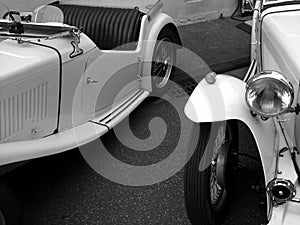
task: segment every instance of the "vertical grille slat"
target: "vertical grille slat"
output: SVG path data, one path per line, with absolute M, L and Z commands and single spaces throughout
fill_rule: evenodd
M 44 114 L 44 118 L 47 118 L 47 111 L 48 107 L 47 109 L 48 105 L 48 90 L 47 92 L 48 88 L 48 82 L 46 82 L 45 89 L 45 104 L 44 108 L 45 106 Z
M 11 124 L 12 120 L 11 116 L 12 118 L 11 111 L 12 111 L 11 108 L 11 100 L 9 97 L 8 102 L 8 107 L 7 105 L 8 111 L 8 136 L 11 136 L 12 132 L 11 131 Z
M 25 91 L 25 119 L 27 122 L 28 118 L 28 91 Z
M 42 87 L 41 90 L 42 88 L 41 95 L 41 120 L 43 120 L 44 112 L 44 86 L 46 85 L 42 84 L 41 87 Z
M 25 114 L 25 99 L 23 91 L 21 94 L 21 117 L 22 115 L 21 126 L 22 128 L 20 129 L 24 129 Z
M 4 126 L 0 126 L 0 140 L 4 139 L 4 132 L 5 134 L 4 130 Z M 1 116 L 3 113 L 3 104 L 4 103 L 0 102 L 0 112 Z M 0 124 L 4 124 L 4 120 L 2 116 L 1 118 L 0 119 Z
M 30 119 L 34 116 L 32 115 L 34 110 L 33 108 L 33 104 L 32 99 L 33 101 L 33 95 L 32 97 L 33 93 L 33 91 L 31 88 L 29 91 L 29 119 Z
M 24 128 L 28 124 L 36 123 L 45 120 L 47 117 L 48 90 L 48 84 L 49 83 L 45 82 L 25 91 L 15 94 L 17 95 L 10 96 L 0 100 L 0 143 L 10 138 L 19 133 L 23 132 Z
M 21 121 L 21 117 L 20 102 L 20 96 L 21 95 L 17 94 L 17 100 L 16 104 L 17 108 L 16 114 L 17 112 L 16 118 L 17 116 L 17 131 L 21 129 L 20 126 Z
M 37 93 L 37 100 L 38 98 L 37 107 L 37 121 L 41 120 L 40 119 L 40 85 L 38 85 L 37 90 L 38 90 Z
M 12 99 L 12 108 L 13 118 L 16 118 L 12 120 L 13 128 L 13 133 L 16 133 L 17 131 L 17 118 L 16 103 L 16 99 L 15 101 L 16 96 L 13 96 Z

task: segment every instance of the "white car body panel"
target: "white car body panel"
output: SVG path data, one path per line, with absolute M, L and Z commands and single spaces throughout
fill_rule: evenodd
M 117 101 L 124 96 L 128 95 L 128 92 L 139 89 L 139 85 L 138 76 L 140 75 L 139 66 L 139 53 L 126 52 L 116 53 L 112 51 L 107 53 L 101 53 L 100 50 L 95 54 L 99 55 L 95 61 L 88 67 L 85 73 L 84 91 L 83 94 L 82 108 L 85 113 L 90 114 L 96 112 L 109 106 L 112 102 Z M 121 96 L 118 96 L 120 90 L 128 84 L 131 84 Z M 88 79 L 91 79 L 97 81 L 97 83 L 88 83 Z M 99 66 L 100 66 L 104 69 L 99 72 Z M 130 76 L 122 76 L 124 73 Z
M 300 49 L 300 30 L 298 24 L 300 17 L 300 4 L 293 5 L 272 7 L 264 11 L 261 16 L 262 18 L 262 33 L 261 37 L 262 49 L 262 66 L 264 70 L 277 70 L 286 76 L 293 86 L 295 94 L 294 107 L 299 101 L 299 82 L 300 74 L 299 53 L 298 49 Z M 275 225 L 283 225 L 296 224 L 300 218 L 300 207 L 299 203 L 291 202 L 273 208 L 269 224 Z M 286 114 L 281 117 L 288 120 L 283 125 L 288 137 L 290 146 L 295 146 L 299 147 L 300 140 L 299 133 L 299 116 L 294 114 Z M 299 184 L 297 180 L 297 175 L 294 170 L 293 165 L 289 154 L 285 154 L 285 157 L 279 157 L 278 170 L 282 172 L 278 177 L 288 179 L 297 187 L 297 193 L 296 198 L 300 197 L 299 190 L 300 192 Z M 300 164 L 299 154 L 295 158 L 299 166 Z
M 298 222 L 300 220 L 299 209 L 299 203 L 291 202 L 289 202 L 281 206 L 273 208 L 273 211 L 271 219 L 268 225 L 286 225 L 297 224 L 297 220 Z M 298 183 L 296 183 L 297 187 L 297 192 L 299 192 L 300 190 Z
M 1 64 L 0 87 L 0 112 L 1 116 L 0 127 L 0 143 L 21 140 L 40 138 L 54 132 L 57 123 L 59 70 L 57 54 L 53 50 L 44 48 L 39 46 L 29 46 L 29 44 L 19 44 L 15 41 L 9 40 L 1 41 L 0 58 Z M 39 126 L 43 126 L 42 130 L 37 133 L 31 132 L 34 130 L 40 130 Z M 54 94 L 49 95 L 50 92 Z
M 58 93 L 59 71 L 58 66 L 43 72 L 7 86 L 0 89 L 0 111 L 1 115 L 0 128 L 0 142 L 9 142 L 21 140 L 40 138 L 53 133 L 57 126 L 58 100 Z M 36 133 L 32 130 L 40 130 L 40 132 Z
M 128 102 L 116 116 L 116 118 L 109 123 L 109 126 L 104 126 L 96 123 L 102 118 L 94 118 L 94 121 L 88 121 L 82 124 L 50 136 L 33 140 L 29 140 L 5 143 L 0 144 L 0 165 L 5 165 L 11 163 L 42 157 L 59 153 L 76 148 L 95 140 L 104 134 L 111 128 L 116 125 L 132 112 L 149 94 L 149 92 L 139 91 L 135 96 L 133 105 L 132 102 Z
M 218 75 L 215 84 L 209 84 L 203 79 L 197 86 L 186 104 L 184 112 L 189 119 L 197 123 L 208 122 L 232 120 L 235 119 L 241 121 L 247 125 L 251 131 L 255 139 L 260 152 L 266 179 L 267 180 L 273 179 L 274 175 L 274 169 L 276 157 L 275 156 L 278 148 L 277 144 L 274 140 L 276 135 L 273 121 L 271 120 L 265 122 L 258 118 L 251 115 L 248 107 L 244 99 L 245 93 L 245 83 L 238 79 L 230 76 L 222 75 Z M 268 149 L 268 152 L 263 150 Z M 272 149 L 276 149 L 273 152 Z
M 0 88 L 10 85 L 20 80 L 25 79 L 29 77 L 37 74 L 40 72 L 45 71 L 52 68 L 57 67 L 57 61 L 58 63 L 57 54 L 53 51 L 37 46 L 28 46 L 27 44 L 21 45 L 16 44 L 16 41 L 9 40 L 5 40 L 1 42 L 0 58 L 1 64 L 0 84 Z
M 35 140 L 30 140 L 14 142 L 5 143 L 1 144 L 0 153 L 0 165 L 5 165 L 10 163 L 22 161 L 36 158 L 55 154 L 69 150 L 90 142 L 94 140 L 107 132 L 109 130 L 105 127 L 89 122 L 83 124 L 59 133 L 51 135 L 47 137 Z
M 0 74 L 0 110 L 6 110 L 8 115 L 12 113 L 6 108 L 1 107 L 1 102 L 11 93 L 16 95 L 16 86 L 20 81 L 20 86 L 27 90 L 35 88 L 36 83 L 44 80 L 48 83 L 47 102 L 47 106 L 49 121 L 41 123 L 28 123 L 24 128 L 23 136 L 12 135 L 9 139 L 3 136 L 11 130 L 0 133 L 0 166 L 21 161 L 58 153 L 80 146 L 98 138 L 121 121 L 148 96 L 151 89 L 151 80 L 142 78 L 150 78 L 151 69 L 147 60 L 151 58 L 156 43 L 155 39 L 164 26 L 171 24 L 175 27 L 175 22 L 165 14 L 161 13 L 161 6 L 157 5 L 151 12 L 151 18 L 146 15 L 142 18 L 139 38 L 136 50 L 100 50 L 87 35 L 81 32 L 79 47 L 83 53 L 75 57 L 69 57 L 75 48 L 71 42 L 75 39 L 71 36 L 58 37 L 47 39 L 32 39 L 30 43 L 13 40 L 0 41 L 0 53 L 1 65 L 3 62 L 1 52 L 4 52 L 5 60 L 11 65 L 11 56 L 17 59 L 12 69 L 7 65 L 7 71 L 13 71 L 9 74 Z M 18 70 L 17 66 L 28 62 L 28 72 L 23 67 Z M 23 114 L 16 105 L 13 112 L 17 115 Z M 110 80 L 114 81 L 107 88 L 103 89 L 104 83 Z M 113 96 L 114 88 L 121 89 L 117 96 Z M 2 123 L 6 118 L 2 117 L 0 126 L 2 130 L 7 129 Z M 13 116 L 9 126 L 19 119 Z M 49 70 L 55 70 L 56 76 L 49 75 Z M 46 24 L 50 26 L 66 26 L 58 23 L 53 24 Z M 11 91 L 2 94 L 9 85 Z M 88 77 L 97 82 L 87 83 Z M 27 50 L 18 54 L 20 47 Z M 29 79 L 27 85 L 23 84 L 24 79 Z M 122 79 L 114 80 L 115 74 Z M 97 6 L 107 6 L 97 2 Z M 59 66 L 60 60 L 62 64 L 61 72 Z M 47 66 L 43 65 L 43 61 L 47 61 Z M 16 49 L 10 48 L 10 45 L 14 45 Z M 36 64 L 41 66 L 32 69 Z M 80 2 L 74 0 L 71 4 Z M 10 75 L 17 72 L 17 76 Z M 103 124 L 98 123 L 103 120 Z M 17 98 L 13 96 L 9 98 Z M 100 103 L 96 102 L 100 99 Z
M 262 37 L 262 70 L 273 70 L 278 71 L 285 75 L 294 88 L 294 92 L 298 93 L 299 89 L 300 65 L 298 60 L 300 56 L 299 51 L 295 50 L 300 48 L 300 29 L 296 25 L 295 21 L 299 21 L 300 17 L 300 6 L 296 7 L 293 7 L 292 11 L 281 11 L 281 7 L 278 7 L 279 12 L 271 12 L 263 14 Z M 295 118 L 296 117 L 292 117 L 289 123 L 285 123 L 285 127 L 287 132 L 291 138 L 296 137 L 295 138 L 298 143 L 300 139 L 297 134 L 294 136 Z M 297 104 L 299 100 L 296 93 L 293 106 Z

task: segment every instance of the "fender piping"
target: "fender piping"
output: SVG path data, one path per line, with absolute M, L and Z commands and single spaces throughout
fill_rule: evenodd
M 108 125 L 100 123 L 95 121 L 89 120 L 89 122 L 102 126 L 106 127 L 108 130 L 109 131 L 110 131 L 110 127 Z

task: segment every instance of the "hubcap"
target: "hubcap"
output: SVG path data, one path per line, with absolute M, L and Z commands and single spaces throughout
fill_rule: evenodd
M 155 51 L 153 59 L 152 68 L 152 74 L 154 82 L 154 85 L 158 88 L 163 88 L 167 83 L 169 79 L 171 74 L 174 61 L 174 52 L 172 44 L 170 39 L 168 38 L 162 38 L 164 39 L 160 40 Z

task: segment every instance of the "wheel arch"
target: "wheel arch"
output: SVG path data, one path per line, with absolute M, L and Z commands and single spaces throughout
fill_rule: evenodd
M 176 47 L 180 48 L 178 47 L 182 47 L 183 44 L 181 39 L 180 34 L 176 26 L 174 25 L 176 24 L 170 23 L 169 23 L 165 25 L 162 30 L 165 29 L 167 29 L 171 30 L 174 34 L 174 40 L 173 40 L 176 45 L 179 45 Z
M 179 32 L 176 25 L 174 20 L 169 16 L 167 14 L 161 13 L 152 19 L 150 23 L 147 25 L 148 29 L 145 36 L 145 40 L 143 44 L 144 45 L 142 53 L 143 64 L 142 67 L 142 83 L 141 88 L 145 90 L 150 92 L 152 91 L 151 82 L 151 65 L 152 57 L 155 47 L 156 41 L 160 33 L 165 29 L 170 29 L 173 33 L 174 31 L 174 41 L 177 46 L 182 46 L 182 43 Z
M 271 119 L 264 121 L 258 116 L 253 116 L 250 111 L 245 101 L 245 84 L 243 81 L 233 77 L 225 75 L 218 75 L 215 84 L 209 84 L 203 79 L 198 85 L 189 99 L 185 107 L 185 115 L 194 122 L 199 123 L 223 121 L 237 121 L 243 123 L 250 131 L 255 141 L 256 146 L 258 150 L 264 171 L 265 181 L 267 182 L 275 177 L 274 176 L 276 161 L 276 150 L 277 152 L 276 131 L 274 121 Z

